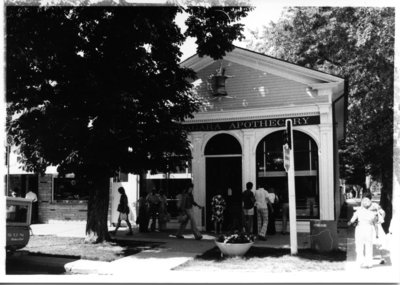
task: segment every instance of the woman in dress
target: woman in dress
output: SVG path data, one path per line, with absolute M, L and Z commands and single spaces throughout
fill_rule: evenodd
M 131 235 L 133 234 L 132 227 L 129 221 L 129 214 L 130 210 L 128 204 L 128 200 L 127 196 L 123 187 L 119 187 L 118 191 L 121 195 L 119 204 L 117 210 L 119 214 L 117 225 L 114 232 L 114 235 L 116 235 L 119 227 L 120 227 L 122 219 L 123 220 L 125 220 L 129 228 L 129 233 L 128 231 L 127 235 Z
M 223 222 L 224 218 L 224 212 L 226 208 L 226 204 L 225 200 L 220 193 L 222 191 L 218 191 L 218 194 L 213 197 L 211 201 L 212 213 L 211 221 L 212 220 L 214 224 L 214 229 L 216 234 L 220 234 L 221 232 Z

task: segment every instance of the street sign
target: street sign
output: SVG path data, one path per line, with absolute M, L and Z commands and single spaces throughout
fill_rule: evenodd
M 283 155 L 284 163 L 284 167 L 287 173 L 289 171 L 290 165 L 290 149 L 288 145 L 289 144 L 284 144 L 283 147 Z
M 286 128 L 284 132 L 284 142 L 283 144 L 288 146 L 289 149 L 292 149 L 292 123 L 291 119 L 287 119 L 286 122 Z
M 7 141 L 6 142 L 8 146 L 12 145 L 13 144 L 13 140 L 12 136 L 8 135 L 7 137 Z

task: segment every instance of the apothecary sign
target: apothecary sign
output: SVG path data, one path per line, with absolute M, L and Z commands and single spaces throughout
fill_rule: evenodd
M 293 126 L 315 125 L 320 123 L 320 116 L 304 116 L 302 117 L 280 118 L 263 119 L 253 120 L 236 121 L 226 122 L 207 123 L 193 124 L 188 124 L 184 127 L 190 132 L 203 131 L 213 131 L 228 130 L 245 129 L 262 128 L 285 127 L 285 123 L 286 119 L 292 119 Z

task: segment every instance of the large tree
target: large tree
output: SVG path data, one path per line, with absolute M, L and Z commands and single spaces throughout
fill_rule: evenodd
M 165 171 L 173 164 L 190 157 L 190 150 L 186 132 L 179 123 L 197 111 L 202 101 L 191 92 L 190 79 L 196 76 L 192 70 L 180 66 L 180 47 L 187 36 L 196 36 L 199 53 L 217 59 L 233 49 L 232 41 L 241 37 L 242 25 L 235 22 L 248 14 L 250 7 L 181 7 L 176 5 L 152 7 L 34 7 L 6 6 L 6 97 L 9 114 L 13 115 L 6 128 L 19 148 L 21 159 L 27 170 L 43 173 L 48 165 L 57 165 L 60 174 L 73 173 L 79 178 L 86 181 L 90 191 L 88 206 L 87 235 L 98 242 L 109 239 L 107 228 L 107 216 L 109 200 L 109 178 L 119 171 L 139 173 L 149 170 Z M 184 11 L 189 14 L 187 31 L 183 33 L 174 21 L 177 13 Z
M 347 79 L 348 87 L 348 117 L 345 141 L 341 143 L 341 163 L 342 177 L 355 184 L 363 185 L 365 181 L 365 175 L 371 175 L 383 183 L 383 198 L 392 193 L 393 141 L 392 137 L 393 125 L 394 52 L 394 8 L 346 7 L 302 7 L 298 8 L 287 8 L 278 22 L 264 28 L 261 34 L 253 33 L 255 38 L 250 45 L 253 49 L 308 67 L 337 75 Z M 388 200 L 382 200 L 383 205 Z

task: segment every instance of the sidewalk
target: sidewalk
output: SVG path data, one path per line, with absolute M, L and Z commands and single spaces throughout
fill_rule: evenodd
M 150 269 L 156 268 L 157 274 L 178 274 L 172 269 L 192 259 L 197 255 L 201 254 L 215 246 L 213 235 L 204 233 L 202 241 L 197 241 L 189 231 L 184 235 L 185 239 L 177 239 L 173 236 L 174 230 L 170 230 L 166 232 L 141 233 L 135 232 L 133 236 L 126 236 L 123 227 L 114 238 L 128 240 L 163 242 L 163 245 L 157 248 L 143 251 L 137 254 L 129 256 L 110 262 L 105 262 L 86 260 L 79 260 L 66 264 L 65 268 L 68 273 L 78 274 L 114 275 L 125 276 L 133 270 L 140 273 L 149 272 Z M 358 268 L 355 265 L 354 228 L 338 228 L 339 245 L 339 249 L 347 251 L 346 271 L 353 273 L 361 272 L 363 278 L 375 277 L 382 274 L 383 278 L 387 277 L 388 273 L 391 269 L 390 259 L 387 251 L 382 252 L 386 263 L 383 265 L 379 265 L 380 259 L 374 259 L 375 264 L 373 268 L 367 270 Z M 85 223 L 79 223 L 67 222 L 59 224 L 39 224 L 31 226 L 34 235 L 55 235 L 60 236 L 85 237 Z M 256 241 L 254 246 L 259 247 L 283 247 L 290 248 L 290 236 L 277 234 L 269 237 L 267 241 Z M 298 234 L 298 248 L 306 248 L 310 247 L 310 243 L 308 234 Z M 380 253 L 375 248 L 375 257 Z M 110 226 L 110 230 L 115 229 Z

